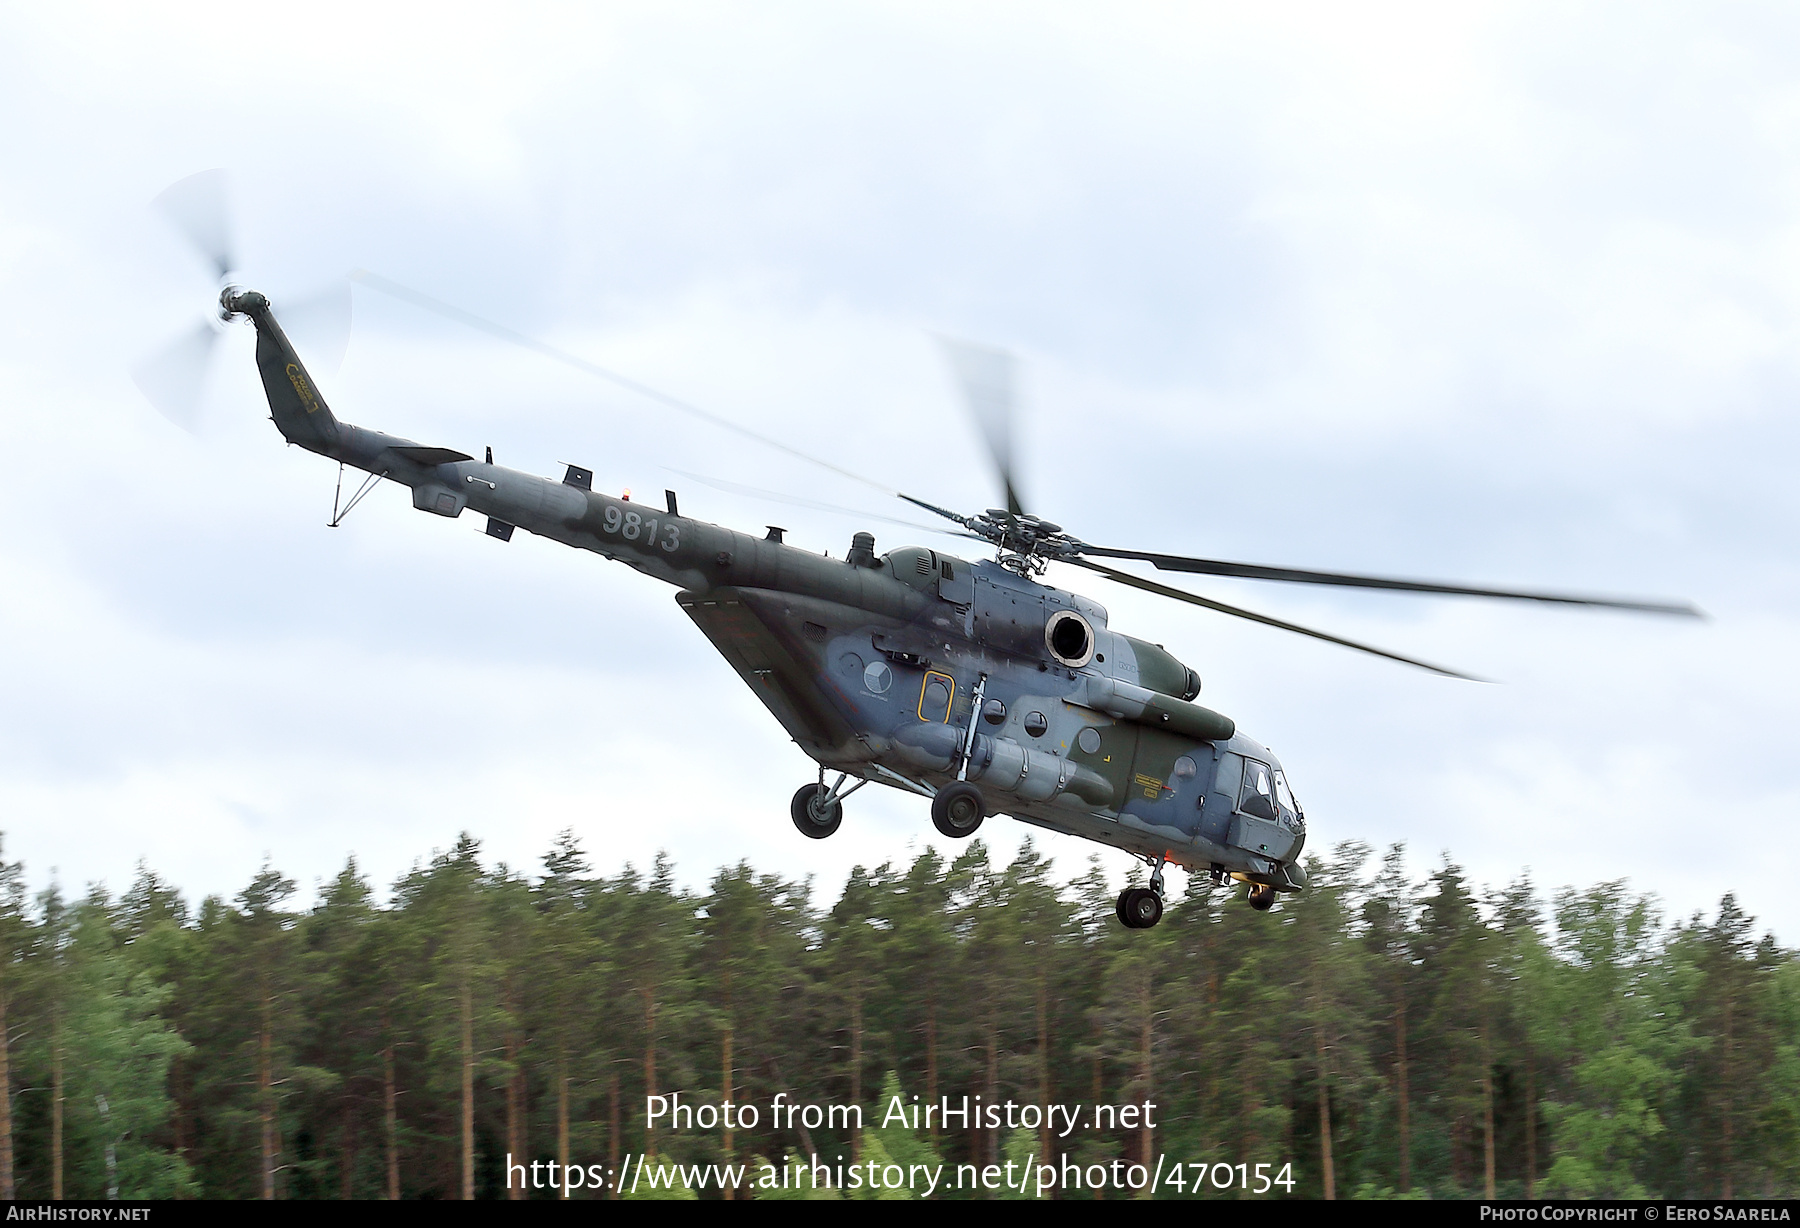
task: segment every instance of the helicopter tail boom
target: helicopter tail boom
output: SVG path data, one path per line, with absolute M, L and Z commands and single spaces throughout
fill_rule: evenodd
M 591 491 L 592 472 L 572 466 L 561 482 L 494 465 L 491 450 L 485 463 L 453 448 L 430 446 L 336 419 L 261 294 L 233 287 L 222 293 L 219 304 L 226 317 L 247 316 L 257 331 L 257 360 L 273 421 L 289 443 L 410 488 L 415 509 L 454 519 L 466 510 L 489 516 L 488 535 L 510 541 L 514 528 L 623 561 L 638 570 L 680 587 L 704 589 L 730 571 L 730 559 L 754 554 L 758 545 L 779 551 L 779 547 L 656 509 Z M 332 525 L 339 523 L 347 508 L 334 514 Z

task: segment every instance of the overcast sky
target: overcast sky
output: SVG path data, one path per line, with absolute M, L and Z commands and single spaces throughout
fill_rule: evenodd
M 556 830 L 572 826 L 604 872 L 668 851 L 691 886 L 739 858 L 835 892 L 851 864 L 909 858 L 935 836 L 922 801 L 881 788 L 857 793 L 837 837 L 808 842 L 787 821 L 787 800 L 811 766 L 657 583 L 594 556 L 418 514 L 391 484 L 330 530 L 334 467 L 283 443 L 266 419 L 246 328 L 227 330 L 198 439 L 174 428 L 140 398 L 127 370 L 207 310 L 217 286 L 148 202 L 188 173 L 228 169 L 244 282 L 291 303 L 357 267 L 370 268 L 933 501 L 975 511 L 998 495 L 930 335 L 938 331 L 1010 348 L 1022 361 L 1021 479 L 1029 505 L 1090 541 L 1282 564 L 1693 599 L 1708 623 L 1213 580 L 1192 589 L 1496 680 L 1464 684 L 1053 570 L 1109 607 L 1113 627 L 1165 644 L 1205 678 L 1203 698 L 1283 757 L 1319 845 L 1405 841 L 1420 875 L 1449 856 L 1491 887 L 1528 872 L 1546 890 L 1625 877 L 1682 917 L 1731 891 L 1786 942 L 1800 941 L 1800 649 L 1795 338 L 1800 299 L 1800 12 L 1787 5 L 1051 6 L 1044 5 L 478 6 L 94 6 L 0 6 L 0 374 L 9 495 L 0 558 L 0 831 L 34 884 L 125 886 L 140 857 L 192 895 L 237 893 L 266 859 L 308 888 L 351 857 L 381 886 L 469 830 L 490 859 L 533 870 Z M 314 373 L 341 418 L 554 476 L 572 460 L 607 490 L 679 488 L 683 512 L 841 555 L 858 527 L 891 545 L 956 543 L 881 521 L 756 502 L 671 473 L 678 469 L 911 520 L 905 506 L 364 288 L 343 369 Z M 1094 846 L 1038 835 L 1068 875 Z M 1009 854 L 1025 828 L 992 819 L 981 835 Z

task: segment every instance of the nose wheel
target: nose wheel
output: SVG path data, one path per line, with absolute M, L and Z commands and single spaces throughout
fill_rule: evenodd
M 1160 921 L 1163 910 L 1162 900 L 1156 892 L 1147 888 L 1128 888 L 1119 895 L 1116 907 L 1118 917 L 1122 924 L 1131 929 L 1149 929 Z

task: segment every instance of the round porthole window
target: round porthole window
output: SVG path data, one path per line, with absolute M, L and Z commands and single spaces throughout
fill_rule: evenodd
M 1176 759 L 1173 770 L 1174 779 L 1181 780 L 1190 779 L 1196 775 L 1197 769 L 1196 763 L 1191 757 L 1184 755 Z
M 1007 709 L 1005 704 L 996 698 L 984 702 L 982 709 L 982 719 L 989 724 L 998 726 L 1004 723 L 1007 717 Z
M 863 672 L 864 685 L 874 694 L 884 694 L 892 685 L 892 671 L 885 662 L 876 661 L 869 664 Z
M 1101 737 L 1098 731 L 1092 727 L 1084 727 L 1077 736 L 1077 746 L 1082 752 L 1090 754 L 1097 753 L 1101 744 Z
M 1034 711 L 1027 714 L 1023 722 L 1024 730 L 1033 737 L 1041 737 L 1048 731 L 1048 719 L 1040 712 Z

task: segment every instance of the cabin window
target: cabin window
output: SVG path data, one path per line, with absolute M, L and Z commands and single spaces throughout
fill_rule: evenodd
M 1173 769 L 1173 777 L 1178 780 L 1185 780 L 1193 778 L 1197 773 L 1197 765 L 1191 757 L 1184 755 L 1176 760 Z
M 1213 790 L 1224 795 L 1228 800 L 1236 797 L 1242 778 L 1244 760 L 1239 755 L 1227 753 L 1221 756 Z
M 1048 731 L 1048 721 L 1044 714 L 1040 712 L 1034 711 L 1027 714 L 1023 723 L 1025 731 L 1034 738 L 1043 736 Z

